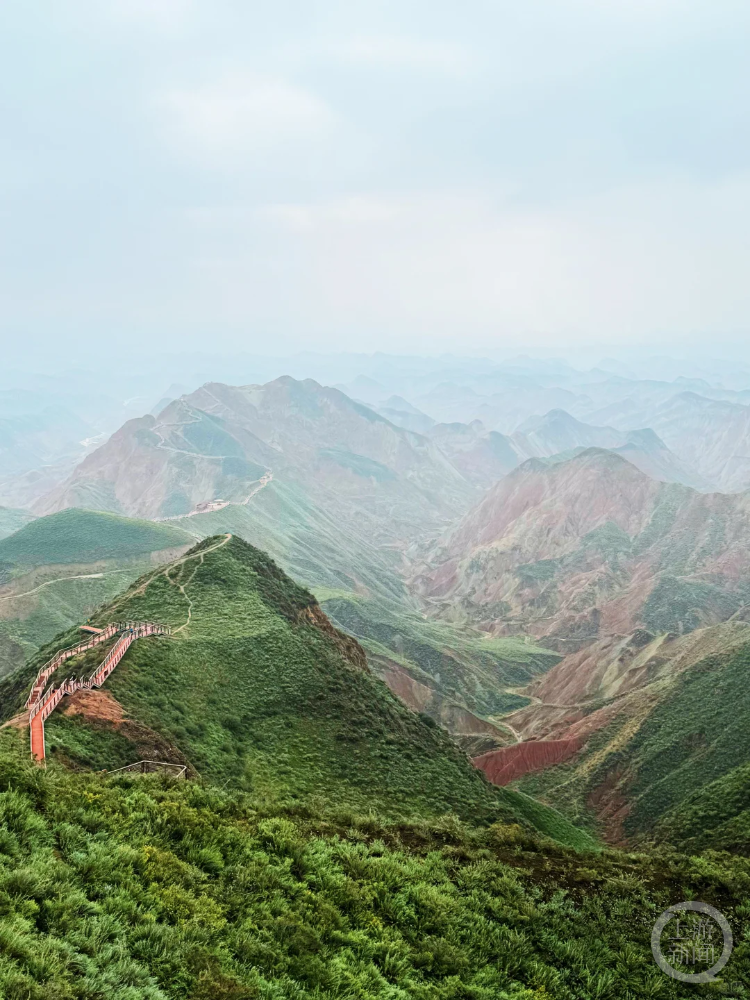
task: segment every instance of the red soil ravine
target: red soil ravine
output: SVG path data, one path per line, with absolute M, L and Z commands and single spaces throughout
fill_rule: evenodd
M 570 739 L 529 741 L 491 751 L 473 759 L 473 764 L 482 771 L 491 782 L 497 785 L 506 785 L 528 773 L 557 765 L 571 758 L 582 746 L 585 740 L 578 738 Z

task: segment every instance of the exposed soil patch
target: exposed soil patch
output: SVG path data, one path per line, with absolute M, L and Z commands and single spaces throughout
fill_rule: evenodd
M 195 776 L 196 772 L 187 757 L 163 736 L 146 726 L 126 717 L 123 707 L 108 691 L 94 689 L 79 691 L 64 700 L 62 712 L 68 716 L 81 716 L 92 729 L 117 731 L 134 746 L 134 763 L 139 759 L 160 761 L 188 766 L 188 776 Z
M 587 805 L 596 815 L 602 825 L 602 838 L 609 844 L 619 847 L 627 847 L 627 840 L 623 827 L 624 820 L 630 812 L 632 807 L 624 795 L 623 786 L 624 773 L 623 769 L 614 769 L 597 788 L 590 793 L 587 800 Z
M 582 739 L 572 739 L 529 741 L 498 749 L 473 759 L 473 764 L 484 772 L 487 778 L 496 785 L 506 785 L 526 774 L 562 763 L 574 756 L 584 743 Z
M 342 656 L 356 668 L 369 673 L 369 668 L 365 651 L 356 639 L 340 631 L 334 627 L 319 605 L 315 603 L 304 608 L 300 614 L 300 620 L 304 621 L 318 629 L 332 639 Z
M 76 692 L 63 700 L 61 711 L 66 716 L 79 715 L 83 716 L 89 721 L 93 719 L 113 723 L 115 728 L 119 728 L 125 718 L 124 709 L 109 691 L 98 689 L 84 690 Z

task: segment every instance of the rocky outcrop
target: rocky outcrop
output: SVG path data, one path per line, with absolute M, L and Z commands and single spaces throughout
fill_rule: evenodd
M 356 668 L 365 672 L 369 672 L 366 653 L 357 640 L 351 636 L 336 629 L 318 604 L 315 603 L 304 608 L 299 618 L 325 634 L 333 643 L 344 658 Z

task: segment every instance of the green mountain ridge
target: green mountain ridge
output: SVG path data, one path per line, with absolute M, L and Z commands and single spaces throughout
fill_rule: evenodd
M 128 518 L 105 512 L 69 508 L 53 515 L 34 519 L 7 538 L 0 540 L 0 563 L 23 567 L 60 563 L 85 563 L 114 558 L 126 559 L 155 551 L 179 547 L 193 541 L 192 537 L 181 529 L 170 525 Z
M 18 509 L 0 506 L 0 540 L 17 531 L 32 520 L 35 517 L 27 511 Z
M 70 509 L 53 515 L 32 520 L 13 534 L 0 541 L 0 677 L 19 666 L 58 633 L 82 622 L 104 601 L 111 598 L 156 562 L 165 562 L 194 543 L 195 536 L 175 526 L 124 518 L 104 512 Z
M 553 811 L 490 785 L 439 728 L 409 711 L 369 672 L 364 654 L 356 641 L 334 629 L 311 594 L 289 579 L 268 556 L 234 536 L 207 538 L 180 559 L 137 580 L 128 591 L 91 617 L 95 625 L 123 619 L 157 620 L 173 628 L 173 638 L 137 641 L 104 687 L 122 707 L 126 717 L 160 737 L 163 747 L 173 747 L 205 780 L 292 801 L 311 795 L 337 796 L 362 808 L 375 807 L 386 815 L 439 814 L 449 811 L 484 823 L 502 817 L 541 826 L 563 840 L 583 846 L 593 843 Z M 139 759 L 139 741 L 127 737 L 128 728 L 58 710 L 46 724 L 48 753 L 76 767 L 115 768 Z M 39 666 L 54 650 L 51 644 L 22 670 L 0 682 L 0 703 L 5 719 L 21 706 Z M 54 648 L 70 644 L 73 633 L 56 638 Z

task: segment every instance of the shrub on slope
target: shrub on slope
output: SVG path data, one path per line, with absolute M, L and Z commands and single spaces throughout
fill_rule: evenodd
M 664 976 L 651 959 L 650 932 L 657 915 L 675 899 L 696 897 L 718 906 L 736 928 L 749 915 L 750 863 L 743 858 L 574 854 L 503 824 L 473 831 L 452 818 L 429 822 L 389 824 L 373 813 L 262 805 L 254 796 L 159 777 L 131 778 L 66 773 L 53 765 L 45 772 L 28 761 L 15 733 L 0 734 L 0 996 L 10 1000 L 247 1000 L 254 998 L 473 1000 L 681 1000 L 686 987 Z M 739 943 L 723 975 L 729 981 L 750 984 L 747 947 Z

